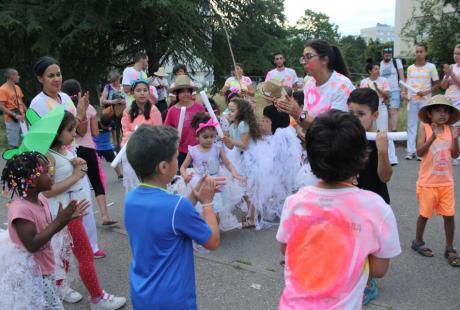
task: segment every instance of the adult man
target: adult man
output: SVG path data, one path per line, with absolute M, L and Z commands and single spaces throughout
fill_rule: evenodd
M 15 147 L 19 146 L 21 138 L 21 127 L 19 122 L 23 122 L 24 120 L 26 109 L 22 99 L 23 97 L 23 93 L 20 87 L 15 84 L 19 83 L 20 77 L 17 70 L 10 68 L 5 71 L 6 82 L 0 87 L 0 110 L 3 112 L 4 116 L 7 138 L 9 147 Z
M 398 109 L 400 108 L 401 98 L 401 93 L 400 89 L 399 80 L 405 80 L 403 67 L 402 63 L 400 59 L 393 58 L 393 49 L 390 47 L 385 47 L 382 51 L 383 59 L 380 64 L 380 75 L 388 80 L 390 89 L 390 96 L 389 119 L 389 131 L 397 131 L 398 115 Z
M 148 79 L 148 76 L 146 72 L 148 69 L 148 62 L 149 60 L 147 55 L 143 52 L 137 52 L 134 57 L 134 62 L 133 66 L 125 68 L 123 72 L 122 80 L 122 84 L 124 92 L 127 96 L 127 106 L 129 106 L 134 99 L 131 93 L 131 86 L 133 81 L 141 79 Z M 150 87 L 151 98 L 154 102 L 158 99 L 158 95 L 156 90 L 154 86 Z
M 266 76 L 265 81 L 276 79 L 282 81 L 283 86 L 287 86 L 293 89 L 294 91 L 297 90 L 297 84 L 298 78 L 296 73 L 293 69 L 285 67 L 284 62 L 285 64 L 285 57 L 283 52 L 276 52 L 272 55 L 273 57 L 273 62 L 276 68 L 268 72 Z

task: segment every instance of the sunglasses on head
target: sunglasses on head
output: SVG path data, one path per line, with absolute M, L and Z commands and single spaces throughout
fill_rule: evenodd
M 391 48 L 383 48 L 383 52 L 391 52 L 394 50 Z

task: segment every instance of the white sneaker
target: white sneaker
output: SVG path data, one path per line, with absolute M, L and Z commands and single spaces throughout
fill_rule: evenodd
M 72 304 L 77 303 L 82 300 L 83 296 L 80 293 L 65 285 L 62 285 L 57 288 L 58 295 L 67 303 L 68 303 Z
M 459 158 L 453 159 L 453 165 L 456 166 L 460 166 L 460 156 Z
M 119 297 L 106 293 L 104 290 L 103 294 L 104 294 L 102 298 L 100 298 L 98 302 L 94 303 L 90 300 L 90 309 L 93 310 L 115 310 L 120 308 L 125 305 L 127 299 L 123 297 Z

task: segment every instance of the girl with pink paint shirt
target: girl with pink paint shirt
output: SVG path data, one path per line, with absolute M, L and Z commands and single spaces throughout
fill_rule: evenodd
M 321 180 L 316 185 L 303 187 L 295 194 L 286 199 L 276 239 L 281 243 L 281 251 L 286 256 L 285 279 L 285 286 L 280 300 L 279 309 L 361 309 L 364 289 L 369 276 L 383 277 L 389 268 L 389 260 L 401 253 L 398 232 L 395 217 L 389 205 L 377 194 L 354 187 L 358 172 L 364 167 L 367 154 L 367 141 L 364 129 L 357 118 L 348 113 L 332 110 L 317 117 L 311 124 L 306 137 L 306 148 L 313 173 Z

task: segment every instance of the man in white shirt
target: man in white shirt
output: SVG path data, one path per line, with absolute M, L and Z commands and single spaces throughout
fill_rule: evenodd
M 148 76 L 146 72 L 148 69 L 148 63 L 149 59 L 147 55 L 143 52 L 137 52 L 134 57 L 134 62 L 133 66 L 128 67 L 124 69 L 122 78 L 122 82 L 123 90 L 126 95 L 127 108 L 135 98 L 131 94 L 131 88 L 132 82 L 136 80 L 143 79 L 147 80 Z M 153 104 L 158 99 L 158 95 L 155 86 L 150 86 L 151 100 Z
M 273 62 L 276 67 L 272 70 L 268 72 L 266 76 L 265 81 L 276 79 L 282 81 L 283 86 L 287 86 L 291 88 L 295 91 L 297 90 L 297 86 L 298 78 L 296 73 L 293 69 L 285 67 L 284 62 L 285 64 L 285 57 L 283 52 L 277 52 L 273 54 Z
M 401 93 L 400 89 L 399 80 L 405 81 L 404 71 L 402 63 L 400 59 L 393 58 L 393 48 L 389 47 L 384 47 L 382 52 L 383 59 L 380 64 L 380 75 L 388 80 L 390 89 L 390 96 L 389 119 L 389 131 L 397 131 L 398 115 L 398 111 L 400 107 L 401 99 Z

